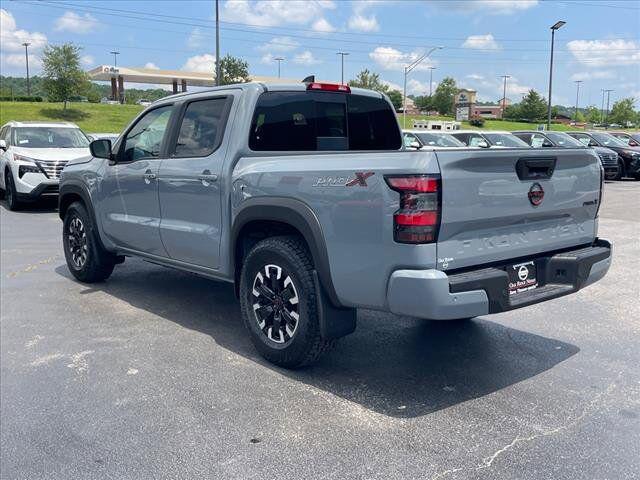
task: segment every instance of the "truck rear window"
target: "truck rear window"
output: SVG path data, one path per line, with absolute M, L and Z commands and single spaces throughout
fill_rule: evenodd
M 308 151 L 331 150 L 396 150 L 401 148 L 401 137 L 394 111 L 384 99 L 360 95 L 330 93 L 326 92 L 265 92 L 259 97 L 251 126 L 249 146 L 253 151 Z

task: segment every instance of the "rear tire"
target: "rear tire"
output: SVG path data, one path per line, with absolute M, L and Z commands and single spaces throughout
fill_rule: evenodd
M 319 314 L 317 308 L 317 294 L 312 274 L 313 264 L 306 246 L 297 236 L 280 236 L 264 239 L 253 247 L 243 261 L 240 283 L 240 296 L 242 316 L 252 342 L 260 354 L 269 361 L 279 366 L 287 368 L 297 368 L 312 364 L 327 350 L 333 345 L 333 341 L 323 340 L 320 331 Z
M 12 211 L 16 211 L 20 209 L 21 203 L 17 197 L 15 186 L 11 172 L 7 172 L 5 180 L 6 185 L 5 198 L 8 208 Z
M 85 283 L 93 283 L 106 280 L 111 274 L 117 261 L 117 257 L 104 249 L 99 241 L 98 234 L 91 217 L 82 203 L 74 202 L 68 208 L 65 215 L 63 225 L 63 244 L 66 261 L 69 270 L 76 279 Z

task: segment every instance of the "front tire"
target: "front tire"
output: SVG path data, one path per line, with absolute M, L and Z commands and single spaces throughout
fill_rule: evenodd
M 7 172 L 5 180 L 6 187 L 5 194 L 5 198 L 8 208 L 12 211 L 18 211 L 22 203 L 18 200 L 15 185 L 11 172 Z
M 618 172 L 614 178 L 612 179 L 618 181 L 622 180 L 625 175 L 625 165 L 622 159 L 618 159 Z
M 313 264 L 305 244 L 298 238 L 293 236 L 269 237 L 257 243 L 244 259 L 241 275 L 240 293 L 241 309 L 244 322 L 253 344 L 261 355 L 270 362 L 285 368 L 297 368 L 313 364 L 334 342 L 322 339 L 320 331 L 319 314 L 317 308 L 317 294 L 312 274 Z
M 69 270 L 77 280 L 86 283 L 93 283 L 106 280 L 111 274 L 117 262 L 116 256 L 104 250 L 99 241 L 97 231 L 84 205 L 79 202 L 74 202 L 68 208 L 65 215 L 63 225 L 63 244 L 66 261 Z

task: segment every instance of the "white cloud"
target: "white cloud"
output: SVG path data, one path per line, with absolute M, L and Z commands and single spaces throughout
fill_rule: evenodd
M 6 64 L 7 66 L 25 69 L 26 67 L 25 57 L 24 54 L 10 54 L 8 55 L 2 55 L 2 62 Z M 34 69 L 40 69 L 42 65 L 40 58 L 34 55 L 29 54 L 29 66 L 32 73 Z
M 299 65 L 309 66 L 321 63 L 320 60 L 316 59 L 310 51 L 306 50 L 302 52 L 295 55 L 293 59 L 293 62 Z
M 407 52 L 406 53 L 391 47 L 378 47 L 369 53 L 369 57 L 381 68 L 387 70 L 402 70 L 405 66 L 410 64 L 419 58 L 424 52 L 419 51 Z M 435 61 L 428 59 L 426 59 L 413 70 L 428 70 L 428 66 L 435 66 Z
M 312 2 L 304 0 L 260 0 L 256 2 L 249 2 L 249 0 L 228 0 L 224 5 L 221 14 L 223 20 L 229 22 L 237 22 L 266 27 L 271 27 L 289 24 L 306 25 L 322 17 L 325 10 L 337 8 L 335 2 L 327 0 L 319 0 Z
M 79 34 L 83 34 L 95 31 L 99 24 L 97 19 L 88 13 L 81 15 L 71 11 L 67 11 L 55 21 L 55 25 L 54 30 L 59 31 L 66 31 Z
M 640 43 L 633 40 L 574 40 L 567 43 L 567 47 L 577 61 L 583 65 L 595 67 L 610 66 L 615 66 L 636 65 L 640 64 Z
M 458 13 L 461 12 L 470 15 L 509 15 L 530 9 L 538 5 L 540 0 L 476 0 L 472 1 L 453 1 L 438 2 L 434 3 L 441 8 Z
M 186 43 L 189 49 L 198 49 L 204 47 L 204 37 L 202 31 L 199 27 L 195 27 L 190 33 L 187 39 Z
M 47 44 L 47 38 L 44 34 L 37 32 L 29 32 L 18 28 L 15 19 L 11 13 L 4 9 L 0 9 L 0 33 L 2 36 L 2 40 L 0 43 L 0 51 L 5 52 L 11 52 L 24 51 L 24 47 L 21 43 L 30 42 L 31 44 L 29 48 L 32 50 L 37 50 L 43 47 Z
M 215 68 L 215 56 L 208 54 L 199 55 L 193 56 L 187 59 L 186 63 L 183 65 L 182 70 L 196 72 L 210 73 L 213 75 Z
M 473 80 L 483 80 L 484 78 L 485 77 L 479 74 L 473 73 L 472 74 L 468 74 L 466 77 Z
M 278 56 L 270 53 L 266 53 L 261 57 L 260 62 L 261 63 L 269 65 L 275 64 L 276 62 L 275 58 Z
M 501 48 L 494 38 L 492 34 L 488 34 L 484 35 L 474 35 L 468 36 L 464 43 L 463 42 L 462 47 L 471 49 L 490 50 L 498 50 Z
M 315 31 L 319 32 L 328 33 L 334 32 L 336 30 L 334 26 L 329 23 L 325 18 L 321 18 L 317 20 L 312 24 L 312 29 Z
M 403 88 L 403 87 L 393 82 L 381 79 L 381 83 L 385 85 L 391 90 L 397 90 L 401 92 L 402 92 Z
M 90 55 L 85 55 L 80 58 L 80 60 L 81 64 L 85 66 L 91 66 L 95 64 L 94 57 Z
M 160 69 L 155 63 L 151 62 L 147 62 L 144 66 L 143 68 L 147 69 L 158 70 Z
M 299 42 L 296 41 L 290 37 L 284 36 L 280 37 L 275 37 L 265 44 L 258 47 L 258 50 L 268 52 L 287 52 L 295 49 L 299 46 Z
M 380 29 L 376 16 L 372 13 L 368 13 L 368 9 L 373 5 L 380 2 L 369 0 L 361 0 L 363 1 L 353 2 L 353 12 L 348 21 L 348 28 L 355 31 L 368 32 L 378 31 Z
M 609 79 L 617 77 L 614 72 L 609 70 L 603 70 L 605 71 L 582 72 L 578 72 L 573 74 L 570 78 L 573 81 L 581 80 L 581 81 L 597 79 Z

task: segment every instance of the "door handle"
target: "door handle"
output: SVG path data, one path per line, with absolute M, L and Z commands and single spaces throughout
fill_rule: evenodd
M 206 169 L 198 177 L 199 181 L 200 180 L 204 186 L 208 186 L 212 183 L 217 181 L 219 175 L 215 174 L 211 174 L 210 170 Z
M 150 184 L 153 179 L 154 181 L 157 177 L 155 173 L 151 172 L 151 170 L 147 170 L 143 175 L 144 180 L 146 184 Z

